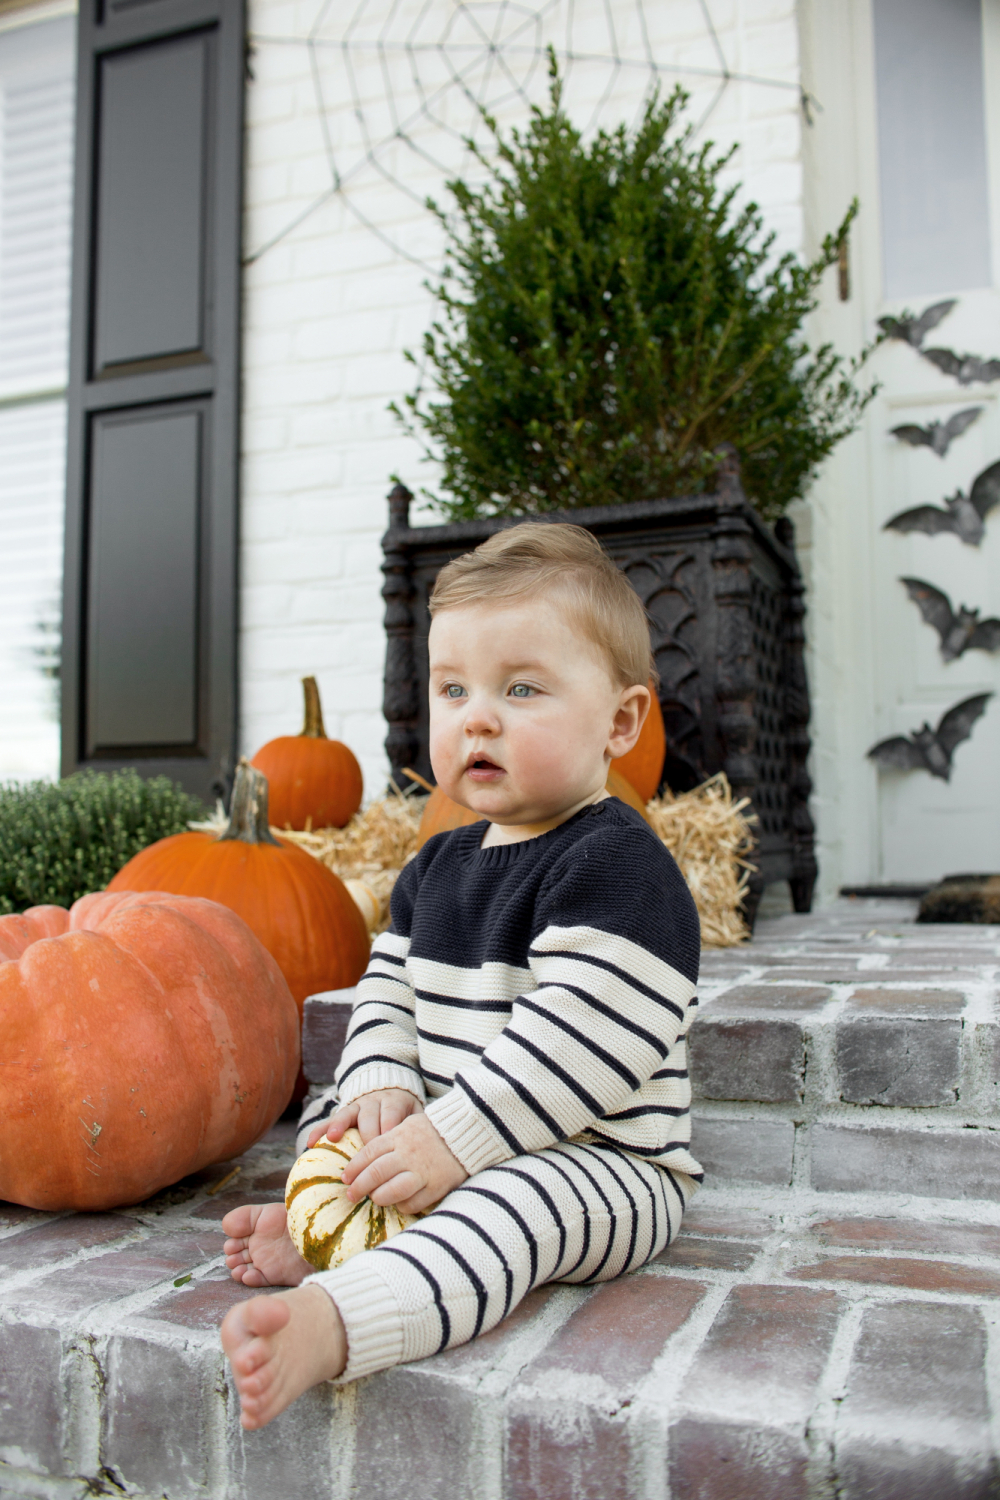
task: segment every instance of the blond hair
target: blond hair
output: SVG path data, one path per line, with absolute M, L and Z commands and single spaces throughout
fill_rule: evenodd
M 579 526 L 562 523 L 524 523 L 499 531 L 474 550 L 455 559 L 440 570 L 429 603 L 430 614 L 477 603 L 504 604 L 543 594 L 557 597 L 567 610 L 573 625 L 601 651 L 613 681 L 621 688 L 658 680 L 650 648 L 649 624 L 643 605 L 625 577 L 591 533 Z

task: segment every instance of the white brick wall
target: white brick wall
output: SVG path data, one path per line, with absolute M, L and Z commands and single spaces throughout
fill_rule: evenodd
M 416 350 L 433 311 L 422 270 L 391 250 L 350 211 L 354 207 L 411 253 L 437 265 L 442 242 L 434 219 L 368 167 L 350 179 L 342 196 L 333 192 L 305 39 L 321 15 L 322 0 L 251 0 L 250 22 L 255 44 L 247 103 L 246 248 L 248 255 L 281 236 L 249 265 L 245 277 L 241 722 L 242 749 L 250 753 L 273 735 L 298 729 L 301 675 L 314 672 L 320 683 L 328 732 L 347 740 L 363 762 L 368 795 L 379 793 L 385 773 L 381 688 L 384 649 L 379 538 L 386 524 L 385 496 L 394 470 L 415 490 L 430 479 L 416 444 L 402 435 L 386 406 L 414 387 L 414 370 L 402 359 L 405 347 Z M 798 44 L 794 0 L 707 0 L 730 73 L 760 75 L 772 83 L 729 82 L 703 133 L 723 145 L 740 142 L 730 172 L 760 204 L 782 250 L 800 248 L 802 233 Z M 719 62 L 698 0 L 646 3 L 645 14 L 654 56 L 659 64 L 717 70 Z M 363 154 L 340 50 L 318 45 L 315 60 L 327 104 L 326 123 L 338 165 L 345 175 Z M 575 119 L 585 123 L 610 76 L 609 69 L 576 64 L 567 84 L 566 99 Z M 374 129 L 386 131 L 385 84 L 374 53 L 358 53 L 355 81 Z M 643 68 L 622 67 L 601 120 L 634 119 L 649 75 Z M 386 159 L 415 192 L 444 198 L 441 176 L 399 144 Z M 578 52 L 608 49 L 600 0 L 576 0 L 573 42 Z M 642 57 L 637 0 L 610 0 L 619 48 L 624 57 Z M 451 22 L 453 41 L 469 40 L 454 0 L 433 0 L 416 39 L 434 39 Z M 677 76 L 692 90 L 692 116 L 703 114 L 720 86 L 718 76 L 664 73 L 667 90 Z M 414 104 L 408 59 L 400 52 L 387 52 L 386 63 L 401 110 Z M 445 134 L 422 128 L 421 145 L 448 156 L 451 170 L 462 161 Z M 549 10 L 543 39 L 564 45 L 566 5 Z M 458 130 L 469 128 L 468 107 L 454 90 L 441 104 Z M 335 41 L 344 21 L 332 7 L 317 35 Z M 367 16 L 376 23 L 392 9 L 384 0 L 371 0 Z M 498 111 L 507 125 L 524 118 L 518 102 Z M 413 21 L 421 7 L 396 7 L 397 26 Z M 532 96 L 544 98 L 545 67 L 538 69 Z M 480 20 L 491 25 L 500 8 L 479 6 Z M 522 77 L 527 59 L 512 53 L 511 67 Z

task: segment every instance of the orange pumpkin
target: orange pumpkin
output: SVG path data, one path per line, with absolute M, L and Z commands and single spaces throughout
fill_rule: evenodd
M 651 705 L 636 744 L 630 752 L 614 761 L 614 769 L 626 778 L 636 790 L 644 806 L 656 794 L 662 778 L 666 747 L 666 737 L 662 712 L 654 682 L 650 680 Z
M 300 734 L 279 737 L 266 743 L 252 759 L 252 764 L 268 778 L 270 793 L 270 816 L 275 827 L 299 830 L 346 825 L 361 806 L 363 791 L 362 771 L 356 758 L 347 745 L 326 737 L 318 688 L 315 677 L 305 677 L 303 681 L 305 708 L 304 726 Z
M 456 803 L 445 795 L 440 787 L 434 787 L 427 802 L 419 824 L 417 849 L 422 848 L 429 838 L 438 833 L 444 832 L 482 820 L 482 816 Z M 619 773 L 616 761 L 610 769 L 606 786 L 609 793 L 631 806 L 646 819 L 645 807 L 631 783 Z
M 340 879 L 314 857 L 271 835 L 268 826 L 268 785 L 265 777 L 242 759 L 235 779 L 229 827 L 220 837 L 195 831 L 172 835 L 142 850 L 113 877 L 108 890 L 157 890 L 207 897 L 238 913 L 277 962 L 300 1009 L 308 994 L 355 985 L 367 966 L 370 941 L 363 915 Z
M 69 910 L 41 906 L 0 921 L 0 1198 L 42 1210 L 104 1210 L 140 1201 L 189 1173 L 246 1151 L 273 1124 L 288 1100 L 299 1063 L 299 1031 L 296 1007 L 277 965 L 241 920 L 223 907 L 208 901 L 150 892 L 86 895 Z

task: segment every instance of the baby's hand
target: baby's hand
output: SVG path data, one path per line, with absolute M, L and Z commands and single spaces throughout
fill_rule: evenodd
M 414 1095 L 403 1089 L 385 1089 L 366 1094 L 339 1109 L 325 1126 L 319 1125 L 309 1135 L 307 1144 L 310 1149 L 324 1134 L 332 1141 L 339 1141 L 349 1128 L 356 1126 L 365 1144 L 392 1129 L 414 1112 L 422 1112 L 424 1106 Z
M 347 1198 L 355 1203 L 367 1194 L 379 1206 L 394 1205 L 405 1213 L 418 1213 L 436 1203 L 465 1180 L 468 1175 L 421 1109 L 414 1112 L 391 1130 L 372 1139 L 357 1153 L 343 1170 L 343 1181 L 348 1185 Z

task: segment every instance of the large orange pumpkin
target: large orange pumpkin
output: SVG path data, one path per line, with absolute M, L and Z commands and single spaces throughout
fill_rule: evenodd
M 650 680 L 651 705 L 636 744 L 630 752 L 614 761 L 614 769 L 626 778 L 637 791 L 643 804 L 655 796 L 662 778 L 666 747 L 666 737 L 662 712 L 654 682 Z
M 268 827 L 268 785 L 265 777 L 243 759 L 236 773 L 229 826 L 221 837 L 195 831 L 172 835 L 142 850 L 118 872 L 109 884 L 108 890 L 157 890 L 202 896 L 231 908 L 244 920 L 278 964 L 300 1009 L 308 994 L 355 985 L 369 962 L 369 938 L 364 918 L 341 880 L 311 855 L 272 836 Z
M 482 816 L 458 804 L 444 794 L 440 787 L 435 787 L 428 799 L 419 825 L 417 848 L 421 848 L 435 834 L 444 832 L 482 820 Z M 614 762 L 610 768 L 607 783 L 607 791 L 632 807 L 646 819 L 645 807 L 632 784 L 618 770 L 618 762 Z
M 314 676 L 303 678 L 305 706 L 304 726 L 300 734 L 281 736 L 266 743 L 252 759 L 252 764 L 268 778 L 270 793 L 270 816 L 275 827 L 299 830 L 346 825 L 360 807 L 363 794 L 362 772 L 356 757 L 347 746 L 326 736 L 318 687 Z
M 273 1124 L 288 1100 L 299 1064 L 299 1031 L 296 1007 L 277 965 L 241 920 L 223 907 L 208 901 L 150 892 L 86 895 L 69 910 L 39 906 L 0 922 L 0 1198 L 43 1210 L 102 1210 L 137 1202 L 195 1170 L 245 1151 Z

